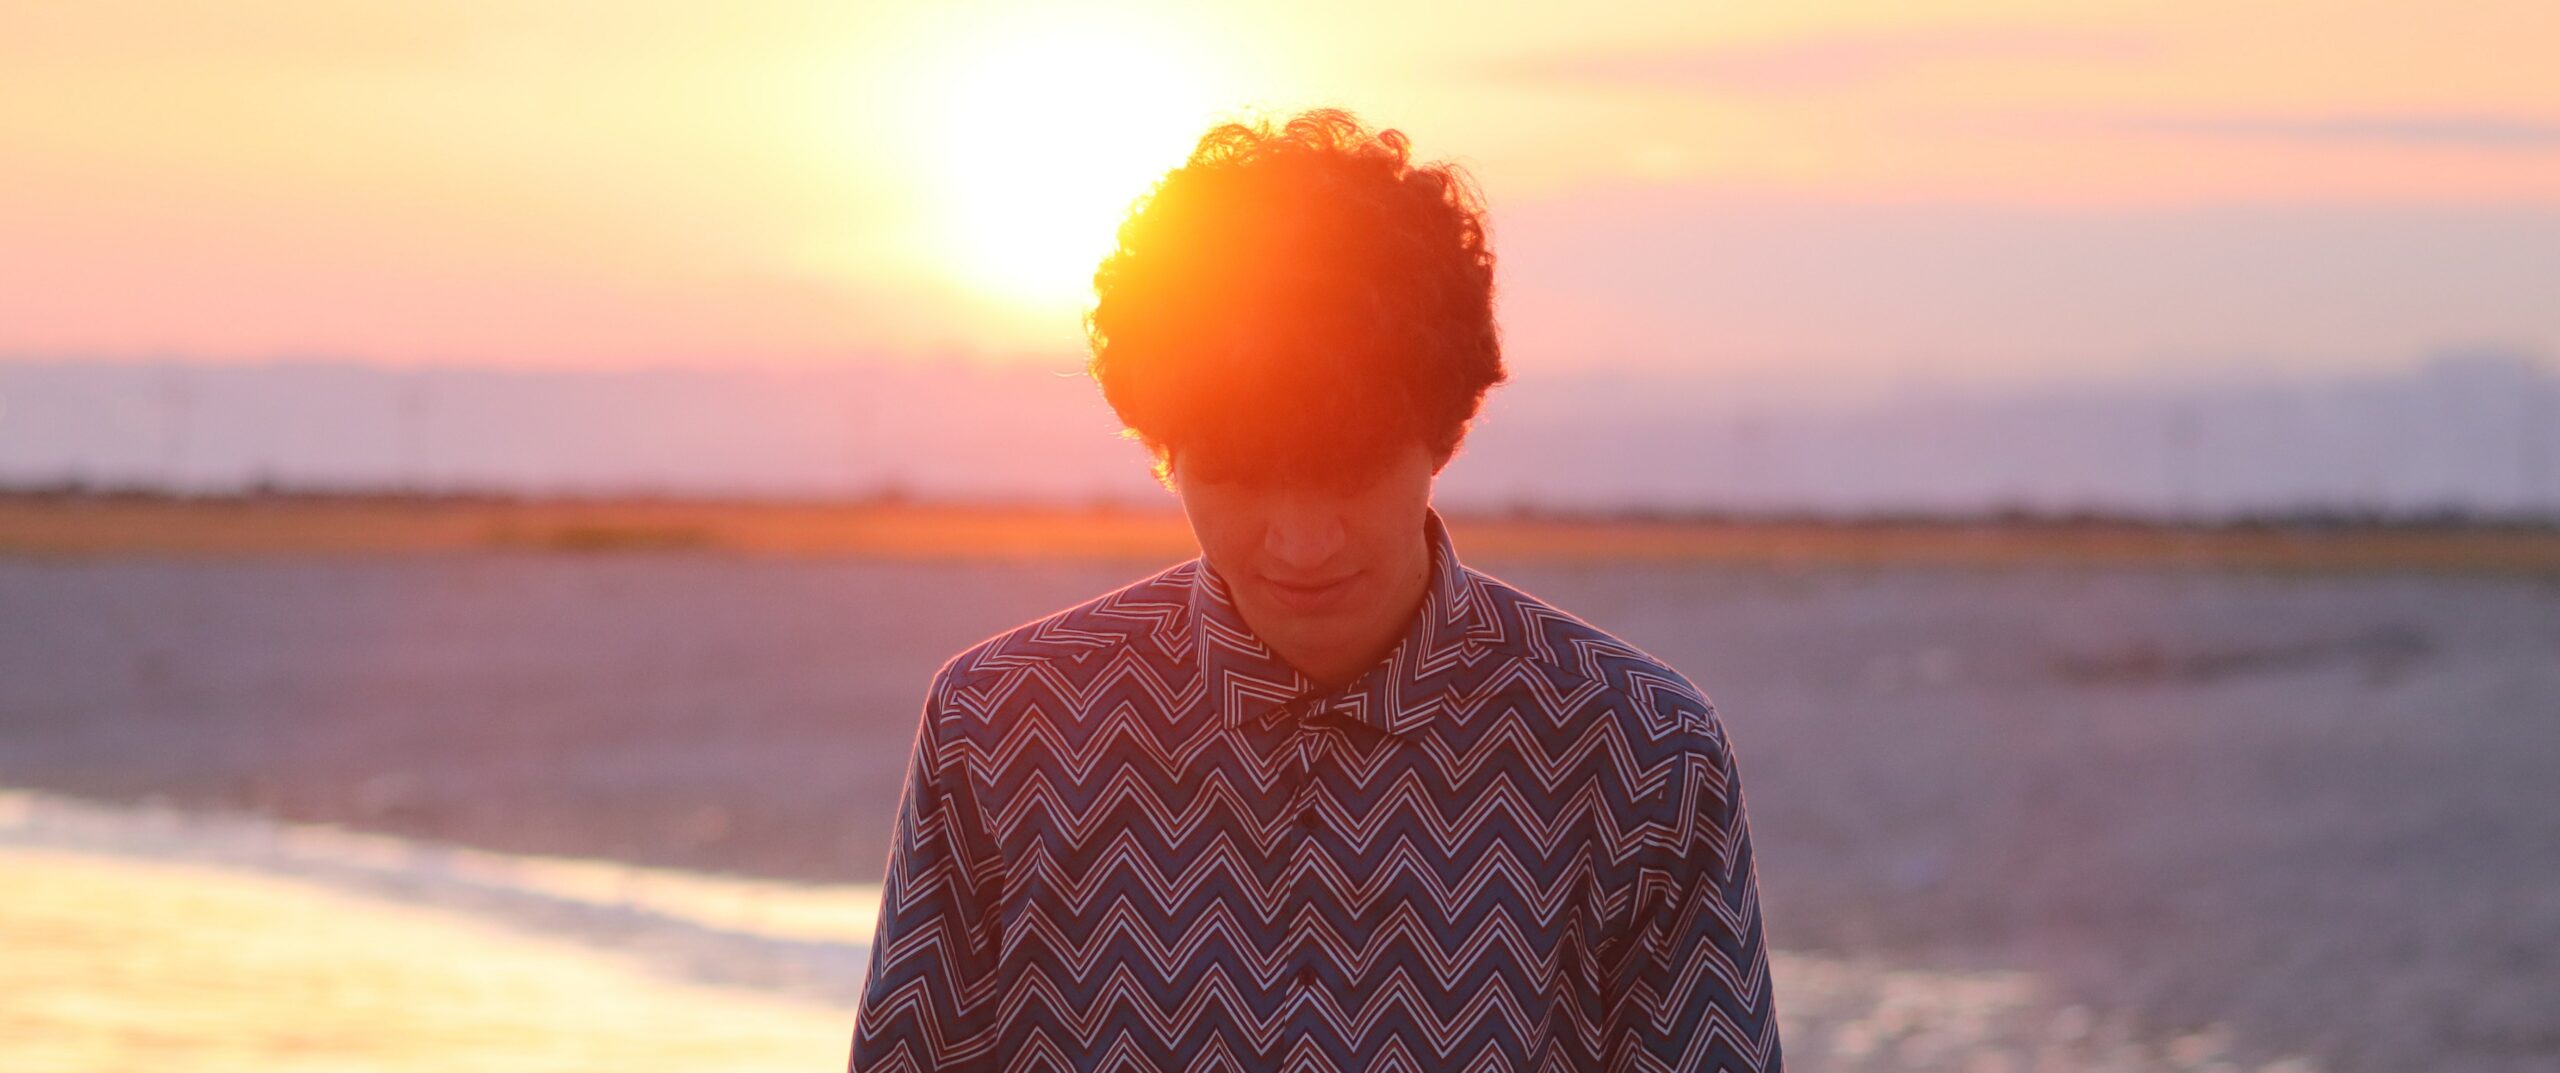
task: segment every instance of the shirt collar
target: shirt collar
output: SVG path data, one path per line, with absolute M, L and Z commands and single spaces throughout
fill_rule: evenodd
M 1235 607 L 1229 586 L 1202 557 L 1193 575 L 1190 594 L 1194 643 L 1209 704 L 1230 729 L 1258 719 L 1277 707 L 1297 701 L 1310 702 L 1300 718 L 1326 713 L 1400 736 L 1416 731 L 1448 707 L 1448 695 L 1462 687 L 1486 647 L 1501 640 L 1500 628 L 1474 575 L 1459 562 L 1445 524 L 1436 510 L 1426 508 L 1425 535 L 1433 572 L 1422 605 L 1402 638 L 1388 656 L 1339 689 L 1328 691 L 1274 653 L 1247 625 Z

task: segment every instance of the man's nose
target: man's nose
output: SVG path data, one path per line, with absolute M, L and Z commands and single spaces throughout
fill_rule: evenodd
M 1340 512 L 1331 505 L 1306 498 L 1293 498 L 1278 505 L 1271 516 L 1265 539 L 1265 553 L 1283 570 L 1311 572 L 1322 568 L 1336 558 L 1346 544 L 1346 532 Z

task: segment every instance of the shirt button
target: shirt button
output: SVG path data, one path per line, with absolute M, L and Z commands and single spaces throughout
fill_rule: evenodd
M 1295 974 L 1294 985 L 1298 990 L 1310 990 L 1314 985 L 1317 971 L 1311 966 L 1301 966 Z

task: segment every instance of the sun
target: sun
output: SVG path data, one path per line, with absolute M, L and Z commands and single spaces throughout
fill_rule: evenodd
M 1220 117 L 1199 53 L 1161 35 L 1077 25 L 1019 25 L 967 43 L 952 62 L 933 65 L 933 77 L 943 82 L 928 139 L 930 198 L 941 217 L 946 259 L 970 283 L 991 295 L 1040 308 L 1080 308 L 1089 295 L 1093 269 L 1113 243 L 1116 228 L 1129 205 L 1168 169 L 1181 163 L 1200 134 Z

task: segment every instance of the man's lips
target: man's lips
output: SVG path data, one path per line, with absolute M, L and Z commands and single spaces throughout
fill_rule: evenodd
M 1283 601 L 1303 609 L 1312 609 L 1330 603 L 1348 590 L 1352 582 L 1360 576 L 1358 572 L 1336 578 L 1310 581 L 1296 581 L 1264 576 L 1263 580 Z

